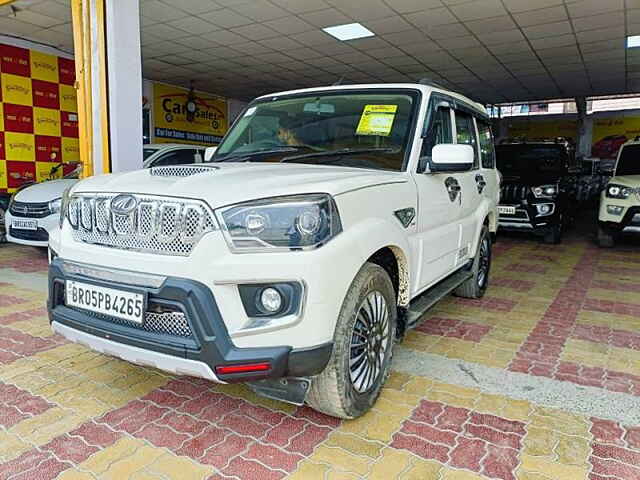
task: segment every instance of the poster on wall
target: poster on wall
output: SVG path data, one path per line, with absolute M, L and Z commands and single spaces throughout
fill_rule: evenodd
M 562 137 L 569 138 L 575 141 L 577 133 L 577 122 L 569 120 L 549 120 L 545 121 L 514 121 L 509 123 L 508 128 L 508 137 L 525 137 L 529 139 L 551 138 Z
M 609 118 L 598 118 L 594 120 L 593 131 L 593 141 L 591 155 L 593 157 L 603 159 L 612 159 L 616 158 L 620 147 L 626 142 L 640 136 L 640 117 L 613 117 Z
M 73 60 L 0 43 L 0 192 L 13 192 L 25 182 L 47 180 L 54 166 L 62 162 L 79 161 L 77 104 L 75 87 L 75 68 Z M 63 173 L 59 168 L 56 178 Z
M 160 83 L 154 83 L 153 90 L 154 133 L 156 142 L 166 142 L 189 143 L 213 145 L 218 144 L 226 132 L 228 123 L 227 114 L 227 104 L 226 100 L 210 95 Z

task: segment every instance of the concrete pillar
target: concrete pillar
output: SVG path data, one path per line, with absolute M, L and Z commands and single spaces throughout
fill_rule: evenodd
M 587 103 L 585 97 L 576 97 L 575 101 L 577 109 L 577 125 L 576 148 L 576 156 L 579 158 L 583 158 L 589 155 L 590 151 L 590 140 L 591 136 L 587 125 Z

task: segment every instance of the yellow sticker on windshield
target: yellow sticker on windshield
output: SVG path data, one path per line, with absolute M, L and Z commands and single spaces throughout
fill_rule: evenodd
M 398 106 L 396 105 L 366 105 L 361 116 L 356 132 L 357 135 L 369 135 L 388 136 L 390 135 L 393 123 Z

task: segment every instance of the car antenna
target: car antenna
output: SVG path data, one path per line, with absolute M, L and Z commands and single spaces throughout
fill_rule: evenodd
M 332 84 L 332 86 L 337 86 L 342 85 L 342 83 L 344 79 L 344 75 L 342 75 L 337 81 Z

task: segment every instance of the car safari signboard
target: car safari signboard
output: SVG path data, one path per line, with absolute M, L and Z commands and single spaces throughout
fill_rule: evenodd
M 190 143 L 213 145 L 218 144 L 227 130 L 227 104 L 226 100 L 210 95 L 160 83 L 154 83 L 153 91 L 154 98 L 153 109 L 155 142 Z

